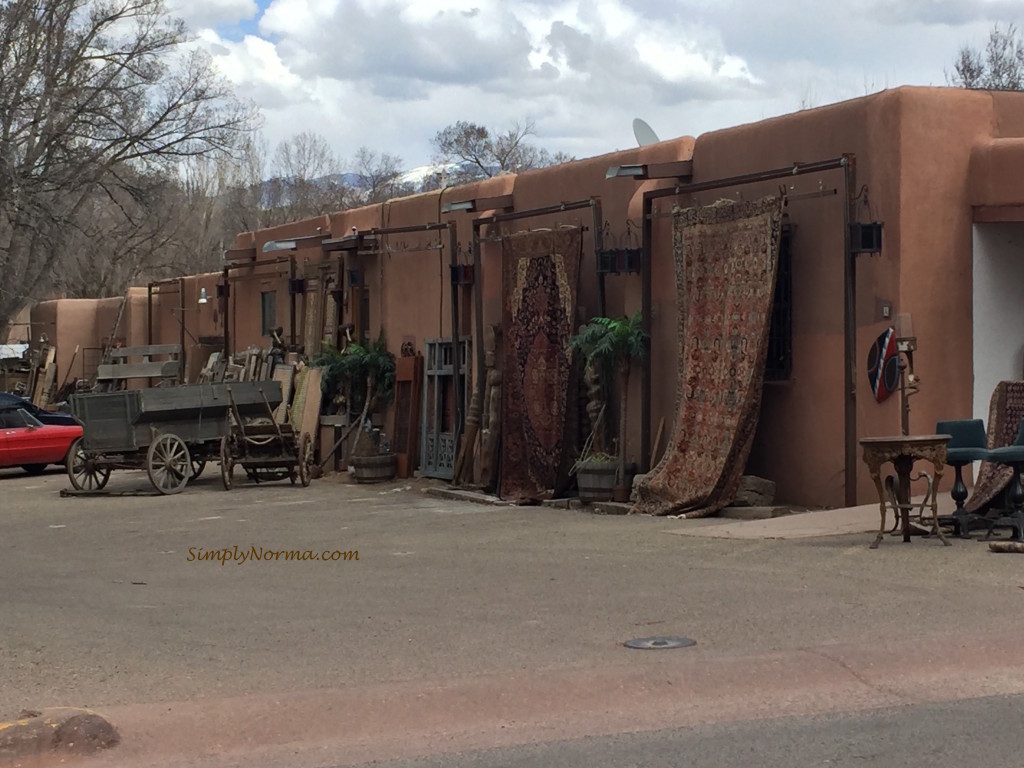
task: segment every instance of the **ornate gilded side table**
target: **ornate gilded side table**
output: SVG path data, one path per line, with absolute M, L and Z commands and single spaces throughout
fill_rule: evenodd
M 901 522 L 904 542 L 911 542 L 910 510 L 913 506 L 910 502 L 910 477 L 915 461 L 930 461 L 934 470 L 934 480 L 931 503 L 933 531 L 946 547 L 950 545 L 944 536 L 938 522 L 937 491 L 946 461 L 946 449 L 951 435 L 940 435 L 894 436 L 864 438 L 860 440 L 863 450 L 863 461 L 867 466 L 879 496 L 881 523 L 879 533 L 870 548 L 877 548 L 885 534 L 887 501 L 880 472 L 882 465 L 888 462 L 892 462 L 897 478 L 897 502 L 895 512 Z

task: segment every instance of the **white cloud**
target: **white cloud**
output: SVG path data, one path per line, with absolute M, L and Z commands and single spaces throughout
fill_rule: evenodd
M 169 0 L 168 11 L 175 16 L 184 19 L 191 29 L 200 30 L 250 20 L 257 15 L 259 8 L 255 0 Z
M 707 131 L 901 84 L 944 84 L 944 71 L 960 43 L 982 44 L 990 23 L 1015 8 L 1024 16 L 1022 0 L 791 0 L 775 4 L 754 0 L 698 0 L 684 4 L 639 0 L 270 0 L 250 34 L 234 41 L 230 32 L 205 31 L 200 37 L 244 97 L 252 98 L 262 107 L 270 146 L 301 130 L 316 130 L 330 139 L 339 153 L 350 157 L 360 145 L 401 156 L 409 168 L 430 162 L 430 137 L 446 125 L 462 118 L 502 130 L 516 120 L 533 120 L 537 145 L 583 157 L 633 145 L 631 119 L 644 116 L 664 138 Z M 248 18 L 251 0 L 177 0 L 194 6 L 190 13 L 214 26 Z

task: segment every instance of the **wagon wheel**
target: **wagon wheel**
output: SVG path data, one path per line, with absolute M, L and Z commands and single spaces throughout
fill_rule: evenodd
M 233 482 L 233 471 L 234 465 L 230 453 L 230 446 L 229 437 L 226 435 L 222 437 L 220 451 L 220 467 L 222 480 L 225 490 L 231 490 Z
M 299 479 L 303 487 L 309 487 L 311 480 L 311 468 L 313 461 L 313 446 L 311 436 L 307 433 L 303 433 L 299 447 L 298 458 L 298 473 Z
M 96 468 L 87 457 L 83 445 L 82 438 L 77 438 L 71 446 L 68 452 L 66 462 L 67 473 L 73 487 L 77 490 L 91 491 L 103 489 L 108 482 L 111 472 L 111 468 Z
M 152 484 L 161 494 L 174 494 L 182 491 L 191 477 L 192 467 L 190 454 L 187 445 L 177 436 L 170 433 L 160 435 L 150 446 L 147 455 L 147 471 Z
M 191 459 L 191 473 L 188 482 L 191 482 L 195 480 L 201 475 L 205 468 L 207 460 L 193 457 Z

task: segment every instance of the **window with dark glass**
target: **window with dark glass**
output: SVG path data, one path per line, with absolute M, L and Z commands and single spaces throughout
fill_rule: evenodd
M 276 291 L 265 291 L 261 293 L 261 334 L 269 337 L 276 326 Z

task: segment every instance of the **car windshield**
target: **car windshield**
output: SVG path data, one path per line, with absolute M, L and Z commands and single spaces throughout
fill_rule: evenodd
M 36 417 L 23 408 L 16 409 L 7 409 L 0 412 L 0 426 L 8 428 L 42 427 L 43 425 Z

